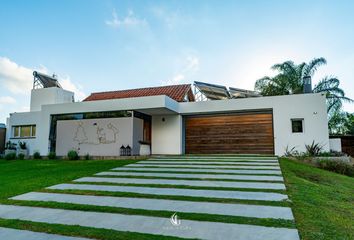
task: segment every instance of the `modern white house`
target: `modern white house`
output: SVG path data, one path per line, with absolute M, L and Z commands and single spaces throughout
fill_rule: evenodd
M 283 155 L 287 147 L 294 147 L 299 151 L 305 151 L 305 145 L 314 142 L 322 144 L 325 151 L 329 151 L 329 137 L 327 123 L 326 99 L 324 95 L 309 93 L 283 96 L 263 97 L 255 92 L 198 82 L 193 85 L 189 84 L 94 93 L 81 102 L 74 102 L 74 93 L 64 90 L 54 78 L 34 72 L 34 87 L 31 93 L 30 112 L 12 113 L 7 120 L 7 140 L 16 143 L 20 141 L 27 143 L 31 155 L 38 150 L 42 156 L 52 151 L 59 156 L 65 156 L 69 150 L 76 150 L 80 155 L 103 156 L 121 156 L 121 146 L 130 147 L 133 155 L 139 155 L 141 144 L 151 146 L 151 154 L 200 154 L 227 153 Z

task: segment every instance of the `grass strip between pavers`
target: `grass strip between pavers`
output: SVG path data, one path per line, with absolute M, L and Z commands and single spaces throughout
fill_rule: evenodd
M 58 234 L 68 236 L 83 237 L 95 239 L 112 240 L 150 240 L 152 239 L 157 240 L 182 240 L 185 238 L 170 237 L 158 235 L 146 234 L 139 233 L 118 231 L 114 230 L 86 227 L 74 225 L 51 224 L 20 220 L 0 219 L 0 227 L 6 227 L 16 229 L 27 230 L 37 232 L 41 232 L 53 234 Z
M 104 206 L 86 205 L 82 204 L 64 203 L 57 202 L 35 201 L 8 200 L 7 204 L 25 206 L 52 208 L 71 210 L 90 211 L 95 212 L 114 213 L 130 215 L 136 215 L 158 217 L 164 217 L 168 219 L 176 212 L 181 219 L 200 221 L 231 223 L 246 224 L 262 226 L 275 227 L 295 228 L 294 221 L 290 220 L 280 219 L 273 219 L 271 218 L 267 219 L 247 217 L 235 216 L 220 215 L 199 213 L 190 213 L 174 211 L 154 210 L 150 210 L 136 209 Z
M 115 178 L 130 178 L 149 179 L 161 179 L 180 180 L 186 180 L 205 181 L 218 181 L 237 182 L 248 182 L 265 183 L 263 182 L 270 183 L 283 183 L 283 181 L 267 180 L 258 180 L 238 179 L 227 179 L 217 178 L 219 179 L 211 178 L 190 178 L 186 177 L 180 178 L 175 177 L 155 176 L 145 176 L 123 175 L 92 175 L 95 177 Z
M 71 182 L 72 184 L 99 185 L 121 186 L 140 187 L 164 188 L 186 189 L 205 190 L 210 190 L 231 191 L 235 191 L 256 192 L 264 192 L 277 193 L 286 194 L 286 190 L 272 189 L 265 189 L 243 188 L 238 188 L 218 187 L 198 186 L 182 185 L 178 185 L 156 184 L 147 184 L 125 183 L 119 183 L 99 182 Z
M 98 196 L 124 197 L 147 198 L 153 199 L 176 200 L 182 200 L 200 202 L 204 202 L 227 203 L 235 203 L 256 205 L 273 206 L 280 206 L 289 207 L 290 203 L 287 200 L 281 201 L 254 200 L 232 199 L 222 198 L 200 197 L 190 196 L 165 195 L 160 195 L 140 193 L 126 192 L 114 192 L 104 191 L 86 190 L 66 189 L 68 190 L 52 189 L 43 189 L 37 192 L 58 193 L 63 193 L 83 195 Z

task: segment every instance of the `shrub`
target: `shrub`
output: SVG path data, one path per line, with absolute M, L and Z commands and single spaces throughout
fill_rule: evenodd
M 52 159 L 52 160 L 57 158 L 56 153 L 55 152 L 51 152 L 47 155 L 48 159 Z
M 11 142 L 12 141 L 8 141 L 7 143 L 6 141 L 5 149 L 12 150 L 16 150 L 16 144 Z
M 27 149 L 26 142 L 23 142 L 19 141 L 19 145 L 20 149 L 25 150 Z
M 68 152 L 67 156 L 69 160 L 78 160 L 79 158 L 79 156 L 77 152 L 78 151 L 72 150 Z
M 290 157 L 297 156 L 299 155 L 298 151 L 295 150 L 295 147 L 289 148 L 289 146 L 287 146 L 285 150 L 284 156 L 285 155 L 286 157 Z
M 8 153 L 10 154 L 5 155 L 5 159 L 8 160 L 15 160 L 16 158 L 16 153 Z
M 39 152 L 35 152 L 33 155 L 33 159 L 41 159 L 41 156 Z
M 305 144 L 306 151 L 307 151 L 306 153 L 310 156 L 318 156 L 323 148 L 322 144 L 316 143 L 313 141 L 311 145 L 307 145 Z
M 21 153 L 20 154 L 19 153 L 17 157 L 19 158 L 17 159 L 23 160 L 25 157 L 25 155 Z
M 84 160 L 90 160 L 90 155 L 88 154 L 86 154 L 84 158 L 86 159 Z
M 317 165 L 321 168 L 326 170 L 353 177 L 354 175 L 354 167 L 352 164 L 344 162 L 344 161 L 337 160 L 332 160 L 322 159 L 317 162 Z

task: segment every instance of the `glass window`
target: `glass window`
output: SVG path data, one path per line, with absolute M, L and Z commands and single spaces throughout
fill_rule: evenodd
M 20 131 L 20 137 L 30 137 L 31 135 L 31 126 L 21 126 Z
M 19 137 L 20 136 L 19 132 L 20 134 L 20 127 L 16 126 L 18 127 L 13 127 L 13 137 Z
M 13 129 L 13 137 L 16 138 L 22 138 L 35 137 L 36 135 L 36 125 L 24 125 L 22 126 L 14 126 Z
M 33 125 L 32 127 L 31 136 L 34 137 L 36 136 L 36 125 Z
M 302 133 L 303 131 L 303 119 L 293 119 L 291 120 L 292 126 L 292 132 L 295 133 Z

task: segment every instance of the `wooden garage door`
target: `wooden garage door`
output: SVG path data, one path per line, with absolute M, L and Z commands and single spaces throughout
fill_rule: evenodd
M 271 112 L 267 112 L 265 113 L 248 113 L 229 115 L 216 115 L 208 116 L 186 117 L 185 122 L 185 143 L 186 153 L 188 154 L 207 153 L 205 154 L 222 153 L 260 154 L 274 154 L 273 121 Z

